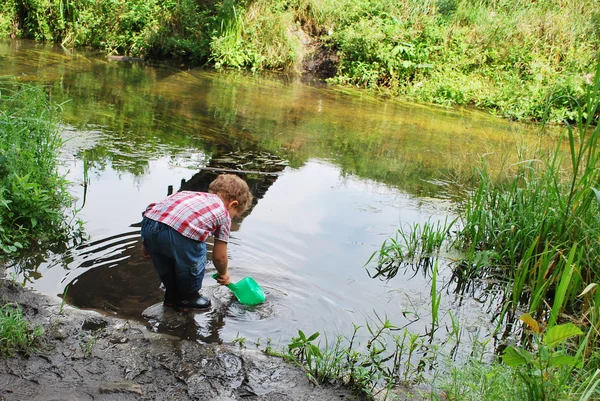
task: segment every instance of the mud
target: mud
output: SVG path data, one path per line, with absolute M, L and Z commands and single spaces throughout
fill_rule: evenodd
M 242 348 L 231 344 L 207 344 L 155 332 L 141 323 L 111 317 L 92 311 L 81 310 L 66 306 L 61 309 L 60 299 L 43 296 L 28 290 L 9 280 L 0 278 L 0 296 L 4 302 L 14 302 L 20 306 L 31 326 L 44 326 L 44 338 L 39 350 L 31 355 L 18 355 L 0 358 L 0 401 L 17 400 L 72 401 L 97 400 L 269 400 L 275 401 L 318 400 L 362 400 L 346 388 L 335 385 L 312 386 L 302 370 L 280 358 L 265 355 L 260 351 Z M 177 319 L 176 313 L 161 311 L 162 306 L 154 306 L 147 313 L 156 315 L 169 314 L 168 319 Z

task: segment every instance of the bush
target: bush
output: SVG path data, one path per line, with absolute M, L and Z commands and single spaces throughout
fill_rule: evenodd
M 57 124 L 59 109 L 50 103 L 40 87 L 9 85 L 5 84 L 0 96 L 0 253 L 13 253 L 20 249 L 45 242 L 52 242 L 66 238 L 69 232 L 63 211 L 70 203 L 71 198 L 67 191 L 67 182 L 63 176 L 59 174 L 57 157 L 62 142 Z

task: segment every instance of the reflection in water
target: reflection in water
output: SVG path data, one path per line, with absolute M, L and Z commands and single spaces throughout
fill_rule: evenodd
M 197 69 L 183 71 L 172 67 L 112 62 L 93 54 L 43 51 L 27 42 L 0 42 L 0 65 L 5 73 L 45 83 L 52 98 L 63 104 L 66 122 L 75 128 L 75 133 L 89 132 L 92 127 L 98 129 L 77 151 L 78 158 L 87 158 L 91 167 L 101 170 L 109 166 L 116 170 L 140 176 L 148 173 L 148 161 L 158 157 L 184 155 L 191 149 L 209 158 L 216 152 L 222 153 L 261 149 L 289 161 L 292 167 L 299 167 L 312 158 L 330 160 L 340 167 L 342 174 L 359 176 L 383 182 L 419 196 L 439 194 L 446 189 L 435 184 L 466 170 L 484 154 L 492 165 L 514 159 L 515 147 L 524 142 L 538 141 L 536 137 L 522 135 L 525 126 L 494 119 L 485 114 L 464 110 L 452 110 L 373 99 L 359 91 L 314 88 L 298 82 L 232 74 L 213 73 Z

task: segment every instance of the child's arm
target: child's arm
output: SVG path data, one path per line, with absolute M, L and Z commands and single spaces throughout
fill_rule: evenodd
M 213 263 L 218 271 L 219 277 L 217 280 L 221 285 L 227 285 L 231 283 L 231 279 L 228 273 L 228 265 L 227 246 L 227 242 L 222 241 L 215 239 L 214 243 L 213 252 Z

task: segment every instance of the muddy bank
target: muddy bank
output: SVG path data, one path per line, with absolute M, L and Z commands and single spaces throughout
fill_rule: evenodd
M 0 401 L 25 400 L 209 400 L 227 401 L 232 400 L 357 400 L 362 399 L 343 387 L 325 385 L 317 387 L 310 384 L 302 370 L 278 358 L 267 356 L 261 352 L 230 345 L 205 344 L 154 332 L 138 322 L 117 319 L 91 311 L 80 310 L 67 306 L 61 311 L 61 299 L 43 296 L 32 292 L 9 280 L 0 278 L 0 295 L 2 300 L 19 304 L 32 327 L 42 325 L 45 330 L 44 341 L 40 352 L 30 356 L 21 355 L 0 359 Z

